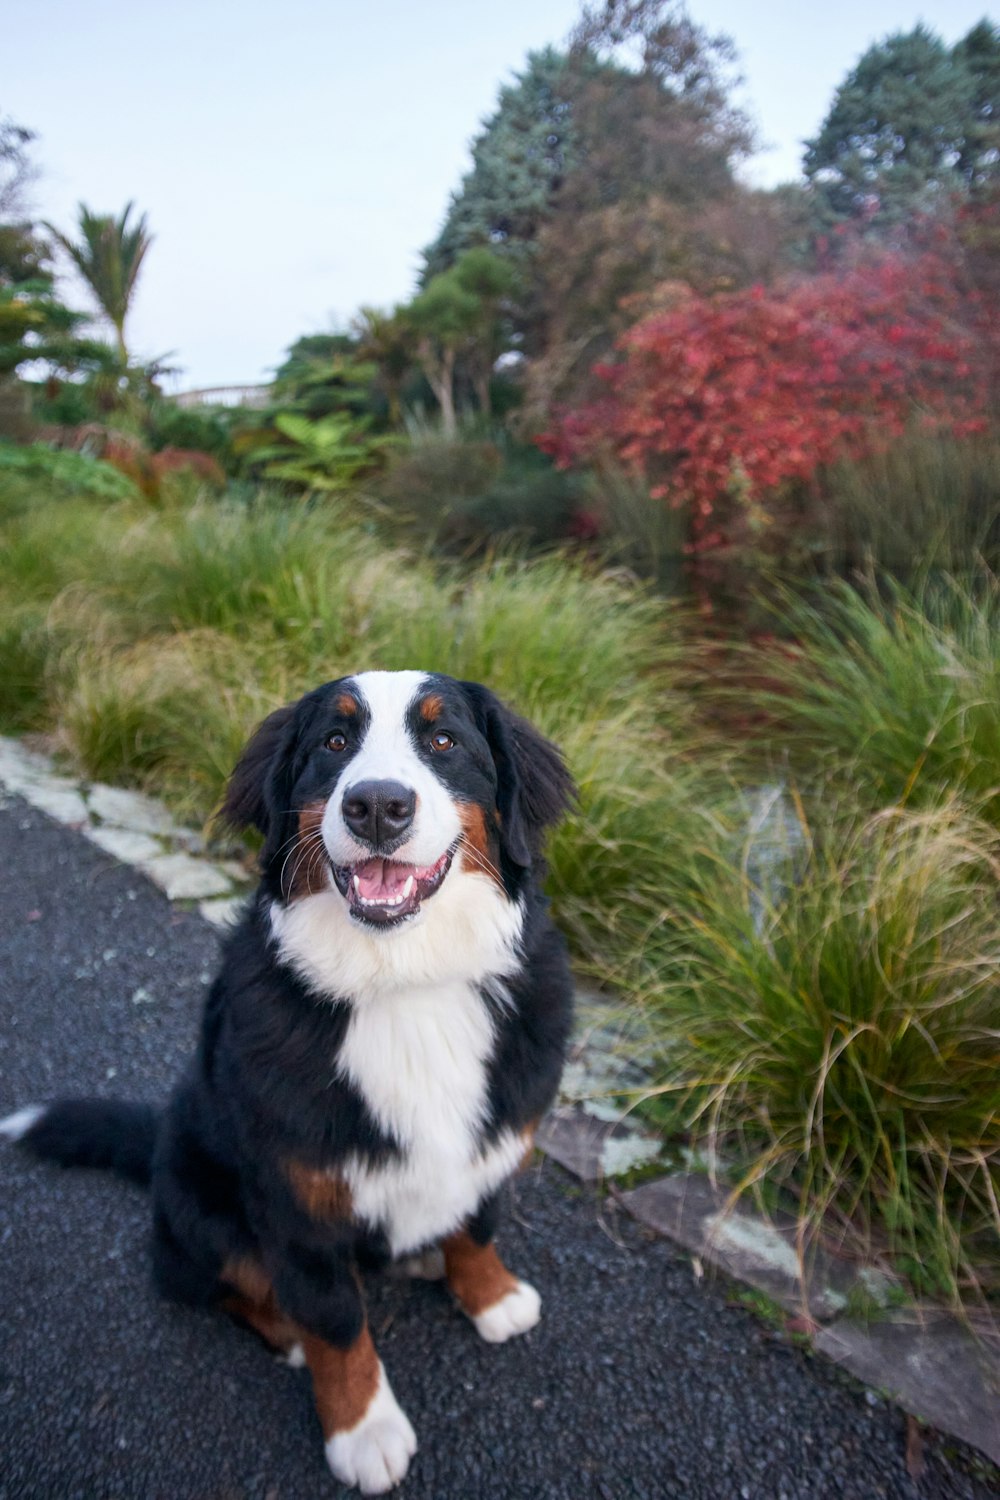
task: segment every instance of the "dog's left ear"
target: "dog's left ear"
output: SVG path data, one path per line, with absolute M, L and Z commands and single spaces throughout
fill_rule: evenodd
M 477 683 L 460 684 L 490 748 L 497 773 L 501 847 L 513 863 L 527 869 L 540 854 L 546 829 L 556 823 L 572 804 L 577 791 L 560 750 L 527 721 L 506 707 L 491 691 Z
M 238 831 L 254 826 L 267 837 L 271 831 L 272 809 L 271 783 L 275 769 L 287 753 L 292 724 L 298 705 L 292 704 L 272 712 L 254 731 L 230 777 L 218 816 Z

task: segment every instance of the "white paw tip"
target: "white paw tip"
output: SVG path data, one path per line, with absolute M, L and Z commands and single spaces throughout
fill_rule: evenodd
M 306 1363 L 305 1351 L 301 1343 L 296 1342 L 284 1353 L 279 1356 L 279 1360 L 292 1368 L 303 1368 Z
M 0 1120 L 0 1135 L 12 1141 L 17 1141 L 23 1138 L 41 1118 L 46 1112 L 46 1106 L 35 1105 L 26 1107 Z
M 382 1494 L 393 1488 L 404 1478 L 417 1445 L 412 1426 L 399 1406 L 382 1370 L 379 1386 L 364 1417 L 349 1431 L 334 1434 L 326 1444 L 327 1462 L 334 1476 L 346 1485 L 358 1487 L 363 1494 Z
M 536 1289 L 526 1282 L 518 1281 L 517 1286 L 494 1304 L 472 1319 L 478 1333 L 486 1342 L 501 1343 L 534 1327 L 540 1319 L 541 1299 Z

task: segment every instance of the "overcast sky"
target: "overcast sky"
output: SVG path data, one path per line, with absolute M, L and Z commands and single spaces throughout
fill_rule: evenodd
M 129 343 L 140 357 L 175 352 L 180 388 L 265 380 L 297 335 L 342 326 L 360 304 L 388 306 L 412 294 L 421 248 L 432 239 L 469 160 L 469 142 L 529 50 L 562 42 L 578 15 L 580 0 L 387 0 L 367 6 L 335 0 L 36 0 L 10 8 L 4 16 L 0 111 L 38 133 L 33 154 L 42 174 L 33 192 L 35 213 L 71 233 L 79 200 L 98 212 L 118 212 L 130 198 L 147 214 L 154 235 L 133 314 Z M 983 0 L 691 0 L 689 10 L 710 32 L 725 31 L 736 41 L 746 82 L 740 96 L 767 147 L 747 169 L 750 180 L 767 186 L 799 176 L 803 142 L 821 123 L 836 85 L 872 41 L 922 20 L 952 43 L 986 14 Z

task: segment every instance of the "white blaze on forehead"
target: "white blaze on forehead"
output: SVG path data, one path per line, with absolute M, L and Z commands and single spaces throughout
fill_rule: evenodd
M 353 678 L 352 683 L 359 690 L 370 717 L 359 752 L 354 757 L 346 775 L 351 783 L 374 779 L 397 780 L 418 790 L 413 779 L 418 773 L 429 774 L 417 755 L 406 725 L 407 713 L 427 681 L 426 674 L 416 671 L 366 672 Z
M 427 675 L 421 671 L 365 672 L 350 679 L 350 686 L 357 692 L 367 713 L 367 722 L 359 749 L 346 766 L 322 819 L 322 836 L 334 864 L 351 865 L 366 857 L 367 851 L 354 839 L 341 814 L 344 796 L 359 782 L 387 780 L 395 781 L 417 793 L 416 814 L 406 843 L 393 853 L 394 860 L 429 867 L 458 840 L 462 826 L 452 796 L 418 753 L 406 720 L 416 700 L 431 686 Z

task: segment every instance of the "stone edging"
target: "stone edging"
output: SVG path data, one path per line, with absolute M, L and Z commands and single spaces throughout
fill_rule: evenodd
M 250 873 L 238 862 L 205 857 L 203 840 L 197 832 L 177 824 L 162 803 L 142 794 L 59 774 L 46 756 L 28 749 L 14 739 L 0 736 L 0 782 L 42 812 L 77 831 L 107 853 L 144 873 L 172 900 L 197 901 L 202 915 L 215 926 L 225 926 L 233 919 L 249 889 Z
M 623 1192 L 614 1187 L 614 1178 L 660 1158 L 660 1139 L 630 1124 L 610 1096 L 643 1087 L 642 1064 L 621 1058 L 619 1041 L 608 1025 L 608 1007 L 591 995 L 580 994 L 577 1039 L 563 1078 L 559 1102 L 540 1127 L 536 1141 L 543 1152 L 585 1183 L 609 1182 L 615 1197 L 635 1219 L 687 1249 L 699 1278 L 707 1265 L 758 1290 L 795 1316 L 817 1350 L 924 1422 L 971 1445 L 1000 1465 L 1000 1354 L 993 1340 L 976 1340 L 968 1330 L 938 1309 L 908 1307 L 884 1311 L 877 1321 L 864 1323 L 845 1316 L 854 1288 L 873 1306 L 884 1300 L 891 1279 L 871 1270 L 852 1268 L 818 1251 L 801 1264 L 793 1227 L 736 1209 L 703 1172 L 675 1171 Z M 172 900 L 195 901 L 204 918 L 219 928 L 231 923 L 249 890 L 250 874 L 240 863 L 207 857 L 200 834 L 177 824 L 162 804 L 147 796 L 57 773 L 49 758 L 8 737 L 0 737 L 0 784 L 58 822 L 75 829 L 108 854 L 145 874 Z

